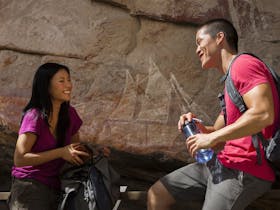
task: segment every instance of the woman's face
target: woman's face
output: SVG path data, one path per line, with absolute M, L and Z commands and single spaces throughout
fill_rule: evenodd
M 60 69 L 52 78 L 50 82 L 49 92 L 51 97 L 52 103 L 58 103 L 60 104 L 67 101 L 70 101 L 71 98 L 72 84 L 70 76 L 66 70 L 64 69 Z

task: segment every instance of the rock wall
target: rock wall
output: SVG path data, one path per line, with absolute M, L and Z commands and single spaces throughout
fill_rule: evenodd
M 183 139 L 176 126 L 179 114 L 192 111 L 207 123 L 212 123 L 219 112 L 217 96 L 222 87 L 219 83 L 220 74 L 216 71 L 202 71 L 199 61 L 195 54 L 195 41 L 196 25 L 209 19 L 222 17 L 231 20 L 238 30 L 240 38 L 240 51 L 247 51 L 255 53 L 276 69 L 280 70 L 279 54 L 280 46 L 279 33 L 280 1 L 276 0 L 263 1 L 259 0 L 206 0 L 105 0 L 101 1 L 79 0 L 28 0 L 24 1 L 2 0 L 0 6 L 0 127 L 9 132 L 17 132 L 22 109 L 30 96 L 33 75 L 37 67 L 44 62 L 51 61 L 62 63 L 70 67 L 74 85 L 72 105 L 76 107 L 84 122 L 81 132 L 81 140 L 109 146 L 118 152 L 124 152 L 134 155 L 151 156 L 159 161 L 168 163 L 169 158 L 181 161 L 191 161 L 183 146 Z

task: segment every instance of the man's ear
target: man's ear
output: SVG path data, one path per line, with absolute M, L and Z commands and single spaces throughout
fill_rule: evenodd
M 218 32 L 216 35 L 216 44 L 218 45 L 224 41 L 225 37 L 225 36 L 224 32 Z

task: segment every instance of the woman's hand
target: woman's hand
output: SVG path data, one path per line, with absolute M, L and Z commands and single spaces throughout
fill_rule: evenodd
M 99 151 L 103 156 L 108 157 L 109 157 L 111 153 L 111 149 L 110 151 L 109 147 L 101 147 L 103 148 L 99 149 Z
M 110 148 L 105 146 L 100 146 L 100 145 L 96 147 L 93 153 L 93 157 L 94 156 L 96 157 L 102 155 L 100 156 L 109 157 L 111 153 L 111 152 Z
M 75 143 L 68 145 L 64 147 L 63 146 L 63 151 L 62 158 L 67 161 L 75 165 L 80 165 L 84 163 L 84 159 L 87 159 L 90 155 L 83 145 L 82 145 L 79 143 Z

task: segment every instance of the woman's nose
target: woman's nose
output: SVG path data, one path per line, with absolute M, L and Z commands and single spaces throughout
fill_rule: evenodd
M 67 81 L 66 86 L 66 87 L 71 88 L 72 88 L 72 82 L 71 81 Z

